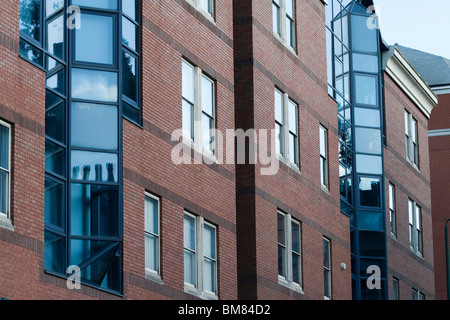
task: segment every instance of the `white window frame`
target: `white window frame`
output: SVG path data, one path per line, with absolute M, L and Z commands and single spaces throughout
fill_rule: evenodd
M 329 185 L 328 162 L 328 130 L 322 125 L 321 124 L 319 128 L 320 144 L 320 172 L 321 186 L 325 188 L 326 189 L 328 189 Z M 323 140 L 322 137 L 322 132 L 323 134 Z
M 326 280 L 328 283 L 329 292 L 324 292 L 324 300 L 331 300 L 332 298 L 332 270 L 331 265 L 332 267 L 331 260 L 331 240 L 325 237 L 323 237 L 323 244 L 326 242 L 328 243 L 328 255 L 327 259 L 328 259 L 329 264 L 328 268 L 324 263 L 323 267 L 324 271 L 324 284 Z M 329 276 L 325 277 L 325 275 L 325 270 Z M 323 251 L 325 250 L 325 247 L 323 246 Z M 323 252 L 323 256 L 325 253 Z
M 188 283 L 184 282 L 184 291 L 189 294 L 191 294 L 206 300 L 218 300 L 218 277 L 217 272 L 218 268 L 217 235 L 217 227 L 209 222 L 205 221 L 203 217 L 195 215 L 189 212 L 184 211 L 183 219 L 185 215 L 195 220 L 195 228 L 195 243 L 196 249 L 194 253 L 195 267 L 195 285 Z M 204 267 L 204 262 L 205 256 L 203 248 L 203 232 L 205 224 L 213 228 L 215 232 L 214 234 L 215 240 L 215 249 L 216 257 L 214 261 L 215 262 L 214 279 L 214 283 L 215 293 L 204 289 L 203 279 L 204 273 L 203 271 Z
M 193 138 L 185 135 L 185 130 L 183 127 L 183 141 L 197 151 L 215 160 L 215 155 L 217 148 L 217 143 L 215 133 L 216 123 L 215 125 L 216 117 L 216 104 L 215 100 L 216 96 L 216 82 L 203 72 L 200 68 L 195 66 L 186 60 L 182 58 L 182 66 L 185 64 L 194 70 L 193 97 L 194 101 L 190 101 L 184 97 L 181 98 L 193 106 L 193 114 L 191 114 L 192 119 L 191 124 L 193 132 L 191 132 Z M 209 115 L 203 111 L 202 104 L 202 79 L 204 78 L 212 84 L 212 104 L 213 102 L 212 110 L 213 114 Z M 204 134 L 202 120 L 203 113 L 212 119 L 212 125 L 211 131 L 213 143 L 208 146 L 214 149 L 203 147 L 203 138 Z
M 389 210 L 390 228 L 390 232 L 392 237 L 396 238 L 397 234 L 397 227 L 396 206 L 396 193 L 395 186 L 391 183 L 389 183 L 388 192 L 389 202 L 388 200 L 389 206 Z
M 393 293 L 392 300 L 399 300 L 399 280 L 397 278 L 393 277 L 393 286 L 392 284 L 393 289 Z
M 214 8 L 215 4 L 215 0 L 207 0 L 211 7 L 211 11 L 205 10 L 202 5 L 202 0 L 185 0 L 189 3 L 195 8 L 199 11 L 205 16 L 213 22 L 214 22 L 214 18 L 215 10 Z
M 425 300 L 425 294 L 418 290 L 414 288 L 412 288 L 412 300 Z
M 417 120 L 413 117 L 411 113 L 405 110 L 404 116 L 405 120 L 405 138 L 406 152 L 406 156 L 410 163 L 418 169 L 419 167 L 419 161 L 418 138 L 418 124 Z
M 413 200 L 409 199 L 408 202 L 409 231 L 410 249 L 417 255 L 423 257 L 423 245 L 422 222 L 422 208 Z
M 0 121 L 0 125 L 8 129 L 8 152 L 7 160 L 8 162 L 8 169 L 0 167 L 0 170 L 7 173 L 7 181 L 6 200 L 5 198 L 6 204 L 6 212 L 0 212 L 0 227 L 13 231 L 14 231 L 14 227 L 13 227 L 11 219 L 11 151 L 12 143 L 11 145 L 12 135 L 12 128 L 10 124 L 1 120 Z M 3 150 L 0 151 L 3 152 Z
M 301 222 L 295 219 L 290 215 L 278 210 L 277 213 L 277 223 L 278 221 L 278 215 L 284 216 L 283 217 L 284 228 L 285 232 L 284 243 L 285 253 L 283 263 L 285 269 L 284 271 L 286 276 L 278 274 L 278 283 L 298 292 L 303 293 L 302 285 L 303 285 L 302 258 L 302 233 Z M 299 265 L 299 282 L 294 282 L 293 277 L 293 261 L 292 257 L 293 253 L 292 223 L 298 225 L 299 229 L 299 240 L 300 252 L 298 252 L 300 262 Z M 277 246 L 281 245 L 279 242 Z
M 300 165 L 299 138 L 299 108 L 298 104 L 291 100 L 287 94 L 275 88 L 274 93 L 274 109 L 276 114 L 276 96 L 277 94 L 281 95 L 281 99 L 282 123 L 276 120 L 276 115 L 275 118 L 275 127 L 280 125 L 280 139 L 277 137 L 274 138 L 279 142 L 280 150 L 276 149 L 276 154 L 279 156 L 289 164 L 291 164 L 294 168 L 298 170 Z M 295 106 L 295 122 L 296 126 L 295 130 L 289 127 L 290 118 L 289 113 L 289 104 Z M 289 140 L 291 135 L 295 137 L 294 138 L 295 150 L 291 150 L 291 145 Z
M 146 191 L 145 196 L 145 215 L 144 219 L 147 219 L 147 200 L 148 198 L 152 200 L 156 201 L 157 209 L 157 219 L 158 233 L 156 234 L 148 230 L 144 230 L 145 236 L 148 235 L 157 239 L 156 246 L 157 246 L 156 251 L 157 258 L 156 266 L 157 270 L 155 270 L 145 267 L 145 277 L 152 280 L 157 282 L 162 283 L 161 274 L 161 227 L 160 229 L 161 223 L 160 224 L 161 214 L 161 202 L 160 198 Z M 149 248 L 145 247 L 145 259 L 147 259 L 148 249 Z
M 275 7 L 278 9 L 277 12 L 277 30 L 275 30 L 275 21 L 273 21 L 272 26 L 272 30 L 275 36 L 287 47 L 291 50 L 295 52 L 297 36 L 296 27 L 296 13 L 295 15 L 296 7 L 296 0 L 292 0 L 293 2 L 293 15 L 291 18 L 288 14 L 287 9 L 287 1 L 291 0 L 272 0 L 272 19 L 276 18 L 274 13 Z M 292 21 L 292 39 L 287 39 L 287 25 L 288 21 Z

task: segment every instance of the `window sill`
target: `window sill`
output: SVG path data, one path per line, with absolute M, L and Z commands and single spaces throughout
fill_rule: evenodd
M 417 170 L 418 173 L 420 173 L 420 170 L 417 164 L 412 161 L 407 157 L 406 159 L 409 164 L 416 170 Z
M 0 216 L 0 228 L 3 228 L 11 231 L 14 232 L 15 230 L 11 220 L 3 216 Z
M 149 269 L 145 269 L 145 277 L 146 279 L 157 283 L 163 285 L 163 282 L 160 275 L 154 271 L 153 271 Z
M 299 284 L 286 280 L 284 277 L 278 276 L 278 283 L 283 286 L 289 289 L 297 292 L 301 294 L 304 294 L 304 292 L 302 288 Z
M 218 300 L 218 296 L 215 294 L 214 293 L 205 291 L 201 292 L 195 287 L 193 285 L 185 283 L 184 286 L 184 292 L 204 300 Z
M 299 174 L 301 174 L 301 172 L 298 165 L 294 163 L 293 163 L 287 159 L 283 156 L 278 153 L 276 155 L 278 161 L 280 161 L 287 166 Z
M 216 23 L 213 17 L 210 13 L 206 11 L 201 7 L 196 4 L 193 0 L 186 0 L 186 2 L 190 4 L 190 5 L 204 16 L 212 23 L 215 25 L 216 25 Z
M 289 45 L 279 34 L 272 30 L 274 37 L 283 44 L 285 48 L 297 58 L 298 58 L 298 55 L 294 48 Z

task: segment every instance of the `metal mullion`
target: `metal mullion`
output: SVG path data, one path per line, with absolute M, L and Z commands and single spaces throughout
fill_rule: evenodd
M 67 149 L 67 145 L 65 145 L 61 142 L 50 137 L 46 135 L 45 134 L 45 139 L 65 149 L 66 147 Z

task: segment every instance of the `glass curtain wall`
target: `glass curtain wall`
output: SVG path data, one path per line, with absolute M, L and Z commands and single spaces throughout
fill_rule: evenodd
M 139 0 L 20 0 L 20 56 L 46 71 L 46 131 L 45 166 L 46 170 L 45 189 L 45 271 L 60 276 L 68 276 L 67 269 L 70 265 L 80 267 L 82 282 L 108 291 L 122 293 L 121 255 L 122 237 L 122 163 L 121 149 L 122 115 L 131 121 L 139 124 L 141 115 L 138 83 L 139 61 Z
M 374 14 L 356 0 L 332 0 L 326 7 L 326 19 L 328 74 L 329 94 L 337 101 L 338 109 L 341 211 L 349 216 L 351 225 L 352 285 L 354 299 L 387 299 L 388 292 L 386 279 L 387 273 L 386 234 L 384 202 L 384 183 L 382 129 L 382 101 L 379 32 L 373 25 Z M 373 266 L 380 270 L 377 279 L 373 279 Z M 375 288 L 370 284 L 376 283 Z

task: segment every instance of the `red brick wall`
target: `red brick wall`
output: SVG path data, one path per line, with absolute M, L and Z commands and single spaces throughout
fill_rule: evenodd
M 386 224 L 388 232 L 388 246 L 389 276 L 388 283 L 390 291 L 390 297 L 392 297 L 392 277 L 399 279 L 399 285 L 400 299 L 411 299 L 412 293 L 412 287 L 424 293 L 427 299 L 434 299 L 435 293 L 434 287 L 433 246 L 432 222 L 431 217 L 430 173 L 429 164 L 428 127 L 428 119 L 403 92 L 389 76 L 385 75 L 385 91 L 386 125 L 387 145 L 385 149 L 386 199 Z M 423 251 L 423 257 L 418 256 L 410 250 L 409 239 L 408 199 L 414 200 L 422 209 Z M 419 169 L 413 166 L 406 157 L 406 151 L 404 127 L 404 113 L 406 109 L 418 122 Z M 389 236 L 390 225 L 389 220 L 389 199 L 388 188 L 390 182 L 395 186 L 396 198 L 397 238 Z
M 445 252 L 445 221 L 450 218 L 449 208 L 450 204 L 448 193 L 450 189 L 450 172 L 448 169 L 448 161 L 450 158 L 450 136 L 448 136 L 429 137 L 430 153 L 431 187 L 432 208 L 433 216 L 433 229 L 435 268 L 436 299 L 441 300 L 447 299 L 447 282 Z M 450 94 L 438 95 L 438 105 L 432 112 L 429 124 L 429 130 L 446 129 L 450 129 Z

